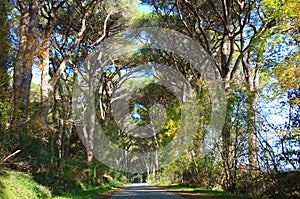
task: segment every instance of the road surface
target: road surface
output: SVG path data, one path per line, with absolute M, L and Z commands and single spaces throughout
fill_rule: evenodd
M 148 184 L 143 184 L 135 183 L 137 184 L 132 184 L 125 187 L 121 190 L 115 193 L 110 199 L 186 199 L 184 198 L 176 195 L 172 193 L 170 193 L 164 190 L 152 186 Z

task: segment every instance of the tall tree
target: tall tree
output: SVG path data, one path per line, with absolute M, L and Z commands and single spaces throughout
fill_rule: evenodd
M 0 32 L 0 41 L 1 45 L 0 54 L 0 104 L 1 108 L 0 115 L 0 131 L 4 131 L 6 127 L 8 121 L 4 118 L 8 115 L 7 111 L 7 107 L 9 100 L 9 83 L 8 66 L 10 61 L 11 53 L 11 45 L 9 41 L 9 23 L 8 16 L 7 16 L 9 12 L 9 5 L 7 0 L 2 0 L 0 4 L 0 24 L 2 24 Z
M 229 92 L 234 84 L 243 84 L 246 89 L 248 113 L 247 129 L 248 139 L 248 148 L 249 164 L 252 169 L 258 168 L 258 160 L 256 152 L 256 140 L 255 127 L 256 113 L 258 98 L 260 70 L 261 64 L 259 59 L 253 60 L 253 48 L 257 45 L 261 45 L 263 35 L 267 33 L 272 33 L 271 29 L 275 24 L 275 20 L 264 16 L 261 3 L 256 1 L 218 0 L 210 0 L 202 2 L 196 1 L 184 1 L 178 0 L 170 2 L 168 1 L 149 1 L 145 0 L 144 2 L 149 4 L 155 8 L 155 12 L 160 16 L 163 26 L 177 30 L 197 40 L 200 44 L 213 59 L 224 82 L 226 91 Z M 224 127 L 223 140 L 227 139 L 232 140 L 230 132 L 224 132 L 229 128 Z
M 53 90 L 55 85 L 68 66 L 73 64 L 71 62 L 71 57 L 76 54 L 83 59 L 84 54 L 90 49 L 100 44 L 107 36 L 120 28 L 125 15 L 129 15 L 128 6 L 125 1 L 120 1 L 121 7 L 109 1 L 105 2 L 96 0 L 91 0 L 86 2 L 58 1 L 47 2 L 42 6 L 41 15 L 42 22 L 41 25 L 43 42 L 41 55 L 42 59 L 41 70 L 42 68 L 41 85 L 42 107 L 41 111 L 45 122 L 47 122 L 49 102 L 49 98 Z M 51 54 L 55 57 L 54 51 L 58 50 L 62 60 L 58 63 L 54 63 L 50 61 Z M 55 67 L 55 75 L 53 74 L 49 82 L 49 69 L 51 65 Z M 63 50 L 67 47 L 67 51 Z M 55 45 L 51 45 L 52 42 Z
M 37 31 L 38 23 L 38 0 L 31 0 L 29 1 L 17 1 L 17 6 L 20 14 L 18 28 L 18 36 L 19 40 L 18 42 L 17 57 L 14 64 L 13 83 L 13 95 L 12 99 L 14 107 L 14 113 L 11 124 L 11 129 L 16 141 L 20 141 L 24 127 L 25 123 L 28 122 L 28 109 L 31 83 L 32 79 L 32 67 L 34 63 L 34 59 L 36 58 L 37 41 L 38 29 Z
M 49 62 L 47 56 L 44 62 L 42 80 L 42 89 L 43 113 L 44 121 L 47 121 L 50 93 L 55 93 L 56 84 L 67 76 L 71 76 L 76 77 L 78 73 L 89 71 L 89 75 L 95 72 L 93 68 L 89 68 L 84 61 L 89 55 L 95 53 L 95 48 L 111 35 L 113 35 L 127 27 L 127 24 L 135 10 L 134 6 L 130 7 L 130 3 L 126 0 L 114 1 L 109 1 L 89 0 L 91 1 L 81 2 L 66 1 L 64 5 L 53 14 L 55 16 L 52 29 L 52 34 L 49 35 L 53 45 L 47 47 L 46 53 L 50 51 L 52 53 L 52 57 Z M 82 138 L 87 150 L 87 161 L 90 163 L 93 157 L 93 143 L 94 131 L 93 127 L 88 129 L 84 129 L 84 135 Z M 93 112 L 88 112 L 92 118 L 88 121 L 92 123 L 95 122 L 95 110 L 90 110 Z M 46 66 L 51 69 L 50 73 L 51 79 L 48 81 Z M 97 88 L 93 86 L 93 82 L 89 82 L 92 92 Z M 50 16 L 51 10 L 47 11 L 45 7 L 44 12 L 50 13 L 46 16 Z M 72 75 L 67 71 L 72 71 Z M 73 102 L 71 98 L 69 102 Z

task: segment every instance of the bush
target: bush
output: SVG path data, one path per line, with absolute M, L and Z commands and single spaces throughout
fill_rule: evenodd
M 280 172 L 278 173 L 274 172 L 272 173 L 247 171 L 243 173 L 238 177 L 236 191 L 240 193 L 244 193 L 251 196 L 255 197 L 280 198 L 300 198 L 300 186 L 299 177 L 300 171 L 286 172 Z

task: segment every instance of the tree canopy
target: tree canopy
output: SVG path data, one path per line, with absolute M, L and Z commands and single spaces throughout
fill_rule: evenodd
M 272 197 L 287 198 L 300 196 L 298 179 L 300 163 L 300 122 L 299 11 L 300 3 L 296 0 L 208 0 L 204 1 L 190 0 L 143 0 L 139 1 L 119 0 L 23 0 L 0 0 L 0 108 L 0 169 L 4 167 L 31 173 L 38 182 L 50 188 L 52 192 L 59 193 L 101 186 L 118 181 L 129 182 L 140 175 L 149 182 L 180 183 L 190 186 L 224 190 L 247 194 L 254 197 Z M 141 5 L 145 6 L 153 12 L 142 13 Z M 216 128 L 211 124 L 219 124 Z

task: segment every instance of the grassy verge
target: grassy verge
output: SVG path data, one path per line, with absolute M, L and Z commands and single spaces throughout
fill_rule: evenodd
M 79 192 L 71 193 L 65 193 L 57 196 L 53 196 L 52 199 L 88 199 L 95 198 L 97 195 L 111 191 L 123 185 L 123 184 L 119 183 L 121 184 L 109 185 L 102 186 L 94 189 Z
M 49 190 L 45 187 L 40 185 L 36 182 L 33 180 L 31 176 L 25 173 L 15 171 L 7 170 L 1 170 L 0 173 L 0 198 L 3 199 L 30 199 L 47 198 L 51 197 L 51 194 Z
M 64 193 L 60 195 L 52 195 L 49 189 L 37 183 L 32 177 L 32 176 L 26 173 L 4 169 L 0 170 L 0 199 L 59 199 L 90 199 L 94 198 L 98 195 L 111 191 L 123 185 L 122 183 L 111 185 L 105 185 L 89 190 L 82 191 L 73 193 Z
M 186 187 L 179 184 L 155 184 L 157 185 L 165 188 L 174 190 L 179 191 L 200 194 L 204 194 L 211 197 L 216 198 L 224 198 L 243 199 L 249 199 L 252 198 L 246 195 L 232 193 L 221 190 L 210 190 L 202 188 L 196 188 Z

